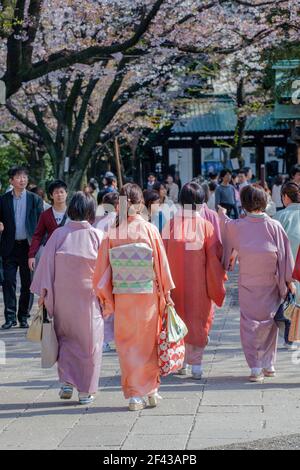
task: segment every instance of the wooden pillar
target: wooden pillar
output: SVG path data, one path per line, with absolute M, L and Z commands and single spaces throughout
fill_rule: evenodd
M 168 142 L 164 142 L 162 148 L 162 173 L 164 174 L 168 172 L 169 164 L 169 147 Z
M 297 163 L 300 164 L 300 141 L 297 141 Z
M 263 137 L 261 137 L 258 142 L 257 149 L 257 159 L 256 170 L 258 178 L 262 179 L 261 178 L 261 167 L 265 165 L 265 150 L 264 141 Z M 266 176 L 264 172 L 264 177 Z
M 122 175 L 121 168 L 121 163 L 120 150 L 117 136 L 114 141 L 114 145 L 115 155 L 116 165 L 118 181 L 118 187 L 121 189 L 123 185 Z
M 200 143 L 198 139 L 195 139 L 193 142 L 193 177 L 196 177 L 202 174 L 201 161 L 201 150 Z

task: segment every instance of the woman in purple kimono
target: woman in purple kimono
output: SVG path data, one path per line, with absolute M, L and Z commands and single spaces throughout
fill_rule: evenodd
M 50 317 L 54 317 L 54 325 L 59 345 L 58 368 L 59 379 L 62 384 L 60 395 L 60 399 L 68 399 L 72 397 L 74 386 L 78 391 L 80 404 L 88 404 L 92 402 L 97 391 L 100 373 L 103 339 L 103 320 L 99 302 L 93 290 L 93 278 L 98 252 L 103 235 L 89 224 L 95 220 L 95 202 L 93 198 L 79 191 L 72 198 L 68 211 L 68 216 L 71 220 L 67 225 L 55 231 L 45 247 L 33 280 L 31 287 L 32 292 L 40 296 L 39 305 L 44 304 Z
M 267 195 L 263 189 L 249 185 L 241 190 L 241 204 L 247 215 L 244 219 L 230 220 L 223 209 L 219 207 L 224 255 L 224 266 L 226 270 L 232 269 L 237 254 L 239 262 L 239 299 L 241 314 L 241 322 L 240 327 L 242 345 L 247 362 L 251 370 L 250 381 L 255 382 L 261 381 L 265 377 L 274 377 L 278 331 L 274 317 L 281 303 L 285 298 L 289 289 L 293 292 L 295 287 L 292 282 L 293 260 L 288 238 L 280 223 L 272 219 L 264 213 L 267 203 Z

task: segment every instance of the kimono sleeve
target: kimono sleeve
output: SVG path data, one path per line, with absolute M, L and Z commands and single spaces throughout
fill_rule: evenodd
M 54 315 L 54 293 L 55 271 L 55 258 L 57 246 L 58 235 L 59 235 L 57 230 L 49 240 L 47 244 L 44 249 L 36 270 L 34 274 L 33 279 L 31 286 L 31 290 L 34 294 L 41 295 L 46 291 L 45 306 L 47 310 L 50 317 Z
M 282 299 L 286 298 L 287 292 L 287 283 L 292 282 L 293 278 L 294 260 L 292 252 L 290 243 L 288 237 L 286 233 L 282 227 L 279 222 L 276 222 L 276 228 L 275 232 L 277 248 L 278 264 L 278 274 L 277 272 L 280 294 Z
M 42 214 L 39 219 L 38 224 L 35 231 L 31 241 L 31 243 L 29 251 L 28 258 L 35 258 L 36 255 L 42 243 L 43 239 L 47 233 L 47 229 L 45 223 L 45 219 Z
M 175 286 L 172 277 L 167 256 L 165 248 L 161 237 L 158 230 L 155 226 L 151 226 L 151 230 L 149 230 L 149 234 L 152 247 L 153 251 L 155 272 L 156 273 L 158 285 L 160 293 L 160 312 L 164 311 L 166 304 L 166 297 Z
M 233 264 L 235 263 L 237 253 L 236 252 L 236 238 L 235 231 L 236 221 L 229 218 L 225 214 L 221 213 L 219 216 L 220 218 L 220 222 L 221 236 L 223 247 L 223 253 L 222 260 L 223 266 L 226 271 L 233 268 Z
M 103 316 L 106 317 L 114 313 L 115 308 L 114 304 L 114 300 L 112 280 L 112 271 L 110 263 L 109 256 L 110 241 L 108 236 L 105 236 L 101 244 L 98 252 L 98 256 L 94 275 L 93 282 L 95 292 L 99 299 L 103 310 Z
M 222 254 L 223 250 L 220 242 L 217 235 L 214 230 L 213 226 L 209 223 L 207 223 L 206 226 L 205 248 L 206 254 L 206 275 L 208 296 L 217 306 L 221 307 L 223 304 L 225 298 L 226 292 L 224 284 L 226 278 L 226 274 L 224 269 L 222 265 Z

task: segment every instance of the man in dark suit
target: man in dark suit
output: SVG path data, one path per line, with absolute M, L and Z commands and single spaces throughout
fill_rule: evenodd
M 3 261 L 3 292 L 5 311 L 5 323 L 2 328 L 7 329 L 17 325 L 16 316 L 17 316 L 21 328 L 28 328 L 27 318 L 29 314 L 30 294 L 31 274 L 28 265 L 28 253 L 31 240 L 40 216 L 43 211 L 43 202 L 41 198 L 33 193 L 26 191 L 28 183 L 28 170 L 23 167 L 15 167 L 9 170 L 9 179 L 13 189 L 0 198 L 0 230 L 1 234 L 0 251 L 0 255 Z M 16 282 L 18 268 L 19 269 L 21 281 L 21 293 L 18 308 L 18 315 L 17 315 Z

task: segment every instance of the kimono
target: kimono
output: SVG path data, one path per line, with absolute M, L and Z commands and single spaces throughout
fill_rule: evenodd
M 265 214 L 257 215 L 248 214 L 245 218 L 233 221 L 222 213 L 221 218 L 221 228 L 224 252 L 224 266 L 226 270 L 230 267 L 233 250 L 237 251 L 239 263 L 239 300 L 241 315 L 240 331 L 242 345 L 247 362 L 251 369 L 269 369 L 275 366 L 278 334 L 278 329 L 274 319 L 276 313 L 281 303 L 287 295 L 287 283 L 292 282 L 293 261 L 289 241 L 281 225 Z
M 185 210 L 177 213 L 170 224 L 170 234 L 164 233 L 164 241 L 173 279 L 176 287 L 172 293 L 172 297 L 177 312 L 186 324 L 189 332 L 185 338 L 186 348 L 185 362 L 189 364 L 200 365 L 205 347 L 207 345 L 209 332 L 212 326 L 214 315 L 213 302 L 221 307 L 225 297 L 225 272 L 222 265 L 222 247 L 217 233 L 212 224 L 201 217 L 198 212 Z
M 117 228 L 112 227 L 103 241 L 99 251 L 94 280 L 94 286 L 103 308 L 103 313 L 105 318 L 115 312 L 115 342 L 120 362 L 122 387 L 125 398 L 140 397 L 157 392 L 160 381 L 158 362 L 158 338 L 160 319 L 160 315 L 166 307 L 166 297 L 174 286 L 162 240 L 156 227 L 143 219 L 139 214 L 130 217 Z M 147 293 L 113 293 L 114 289 L 110 256 L 110 251 L 114 248 L 142 242 L 153 250 L 153 274 L 154 280 L 152 290 Z M 136 273 L 133 265 L 130 275 L 134 277 Z
M 57 229 L 52 235 L 45 247 L 37 269 L 35 273 L 31 287 L 32 292 L 40 296 L 46 288 L 45 306 L 49 316 L 54 318 L 54 326 L 59 345 L 58 368 L 59 379 L 63 383 L 68 383 L 74 386 L 79 392 L 93 394 L 98 390 L 101 363 L 103 339 L 103 320 L 99 303 L 93 289 L 93 277 L 99 248 L 101 241 L 101 235 L 86 221 L 81 222 L 71 221 L 68 225 Z
M 277 213 L 273 218 L 279 221 L 287 234 L 290 242 L 294 260 L 295 262 L 300 244 L 300 203 L 292 203 L 285 209 Z M 296 302 L 300 305 L 300 282 L 295 281 L 296 286 L 297 290 L 296 297 Z
M 214 229 L 214 233 L 220 243 L 221 243 L 221 234 L 219 218 L 217 213 L 213 210 L 209 209 L 209 208 L 205 202 L 201 207 L 200 210 L 200 214 L 203 218 L 211 223 Z

